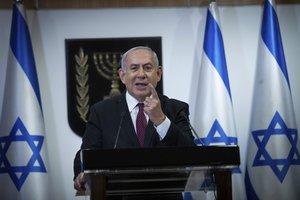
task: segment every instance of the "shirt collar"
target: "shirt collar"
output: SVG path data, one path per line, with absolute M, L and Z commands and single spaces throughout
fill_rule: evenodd
M 132 111 L 136 106 L 136 105 L 140 102 L 136 100 L 133 96 L 128 93 L 128 91 L 126 91 L 126 99 L 128 108 L 130 113 L 132 112 Z

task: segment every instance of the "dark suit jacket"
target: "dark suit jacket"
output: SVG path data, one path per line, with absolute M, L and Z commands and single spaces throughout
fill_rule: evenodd
M 137 138 L 132 120 L 128 108 L 125 96 L 125 93 L 97 103 L 91 107 L 89 119 L 86 128 L 83 138 L 81 149 L 104 149 L 113 148 L 116 140 L 118 130 L 122 116 L 121 115 L 122 111 L 124 113 L 119 136 L 116 148 L 139 148 L 140 146 Z M 163 95 L 159 95 L 163 112 L 170 119 L 171 124 L 164 139 L 160 141 L 159 136 L 150 119 L 146 131 L 144 146 L 146 148 L 150 147 L 169 146 L 194 146 L 193 138 L 194 138 L 190 129 L 188 121 L 181 115 L 182 110 L 188 117 L 189 113 L 188 104 L 174 99 L 170 99 Z M 80 172 L 80 158 L 78 150 L 74 162 L 74 179 Z

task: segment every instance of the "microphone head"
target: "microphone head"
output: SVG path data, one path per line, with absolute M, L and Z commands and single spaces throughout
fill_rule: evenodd
M 189 120 L 185 112 L 183 111 L 181 111 L 180 114 L 180 116 L 184 117 L 188 122 Z
M 183 111 L 181 111 L 180 114 L 180 116 L 186 116 L 185 112 Z

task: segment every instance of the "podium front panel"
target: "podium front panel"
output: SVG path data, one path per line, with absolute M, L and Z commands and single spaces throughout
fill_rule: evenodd
M 210 191 L 217 196 L 222 196 L 222 199 L 232 199 L 231 191 L 226 191 L 231 185 L 231 170 L 240 165 L 239 151 L 238 147 L 229 147 L 187 147 L 136 149 L 118 149 L 96 150 L 83 150 L 82 155 L 84 172 L 90 181 L 91 193 L 91 199 L 122 200 L 148 199 L 171 200 L 182 199 L 182 192 L 195 190 L 200 191 Z M 187 187 L 187 183 L 191 182 L 191 175 L 194 173 L 203 174 L 204 179 L 199 181 L 193 189 Z M 227 188 L 222 189 L 227 184 Z M 103 190 L 105 192 L 98 192 Z

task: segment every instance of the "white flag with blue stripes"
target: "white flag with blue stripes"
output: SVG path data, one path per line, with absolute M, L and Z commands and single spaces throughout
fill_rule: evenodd
M 207 14 L 203 50 L 197 93 L 197 97 L 195 109 L 195 128 L 200 136 L 200 142 L 197 138 L 195 142 L 199 145 L 238 145 L 234 115 L 233 109 L 232 98 L 227 68 L 225 53 L 223 40 L 220 23 L 218 8 L 216 2 L 211 2 L 208 9 Z M 234 169 L 233 182 L 233 194 L 234 198 L 240 199 L 241 195 L 243 195 L 243 190 L 241 172 L 239 168 Z M 236 186 L 241 188 L 234 189 Z
M 215 2 L 211 2 L 209 6 L 207 13 L 202 59 L 198 86 L 197 91 L 198 92 L 197 99 L 195 117 L 195 128 L 200 135 L 201 141 L 204 145 L 237 145 L 236 127 L 235 126 L 233 109 L 232 104 L 232 99 L 229 81 L 223 41 L 220 25 L 218 10 Z
M 23 6 L 21 3 L 15 3 L 13 6 L 9 53 L 8 54 L 8 61 L 2 110 L 0 124 L 0 195 L 1 199 L 9 200 L 28 199 L 34 200 L 49 199 L 51 191 L 48 184 L 47 164 L 45 156 L 45 132 L 42 109 L 41 99 L 32 46 Z
M 248 137 L 248 148 L 245 181 L 247 198 L 252 200 L 259 199 L 265 200 L 272 199 L 285 199 L 294 200 L 299 199 L 300 195 L 299 185 L 300 181 L 300 162 L 298 134 L 292 100 L 291 91 L 281 38 L 279 23 L 277 15 L 275 2 L 271 0 L 265 0 L 262 20 L 261 31 L 258 46 L 257 64 L 254 88 L 250 129 L 250 133 Z

